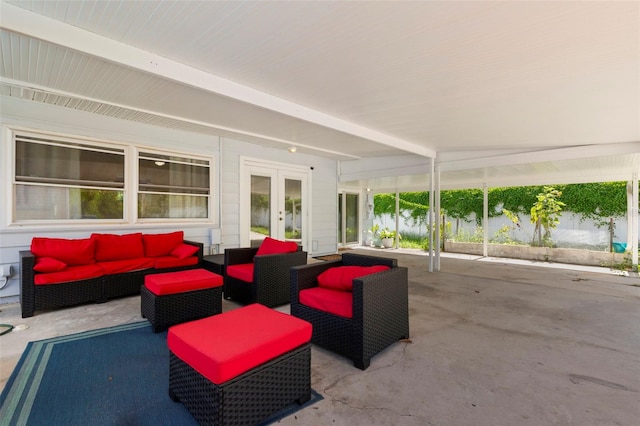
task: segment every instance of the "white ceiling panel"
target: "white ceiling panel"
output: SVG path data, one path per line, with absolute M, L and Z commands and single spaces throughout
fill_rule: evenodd
M 568 1 L 390 2 L 333 2 L 79 1 L 38 1 L 0 0 L 1 93 L 151 124 L 229 137 L 279 148 L 297 144 L 301 152 L 347 161 L 410 154 L 435 157 L 443 166 L 460 165 L 442 172 L 442 182 L 452 186 L 525 178 L 598 179 L 602 176 L 630 176 L 640 169 L 634 147 L 622 154 L 608 155 L 608 145 L 640 146 L 640 3 L 623 1 L 579 2 Z M 590 157 L 545 162 L 534 153 L 562 148 L 579 150 L 585 146 L 598 147 Z M 532 152 L 531 163 L 506 164 L 502 154 Z M 411 183 L 412 177 L 390 176 L 389 181 Z M 482 167 L 469 163 L 467 158 L 487 158 Z

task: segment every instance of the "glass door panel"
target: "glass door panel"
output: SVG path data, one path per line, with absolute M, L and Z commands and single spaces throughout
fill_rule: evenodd
M 338 245 L 357 244 L 359 241 L 360 233 L 359 194 L 355 193 L 342 192 L 338 194 Z
M 359 239 L 359 195 L 347 193 L 346 196 L 346 227 L 345 231 L 346 241 L 347 244 L 354 243 L 358 243 Z
M 272 201 L 271 176 L 265 176 L 251 175 L 251 199 L 250 204 L 251 236 L 250 238 L 252 247 L 259 246 L 262 240 L 267 236 L 271 236 L 272 229 L 271 222 L 271 214 L 272 210 L 271 205 Z
M 295 179 L 284 179 L 284 218 L 281 216 L 279 220 L 283 222 L 284 228 L 284 239 L 288 240 L 301 241 L 303 228 L 302 214 L 303 205 L 302 194 L 302 181 Z

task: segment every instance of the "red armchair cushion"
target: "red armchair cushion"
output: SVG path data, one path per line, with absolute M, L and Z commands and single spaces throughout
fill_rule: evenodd
M 198 264 L 198 257 L 194 256 L 189 257 L 182 259 L 178 258 L 174 256 L 164 256 L 151 259 L 155 261 L 154 265 L 156 269 L 161 269 L 182 267 L 196 265 Z
M 144 257 L 144 249 L 142 241 L 142 233 L 135 233 L 122 235 L 108 234 L 99 234 L 95 233 L 90 236 L 96 243 L 95 257 L 98 262 L 107 261 L 139 258 Z
M 326 312 L 348 318 L 352 318 L 353 302 L 353 293 L 345 291 L 331 289 L 319 287 L 315 287 L 299 291 L 299 299 L 300 303 L 306 306 Z
M 249 263 L 247 264 L 241 264 L 231 265 L 227 266 L 225 271 L 228 276 L 250 283 L 254 282 L 253 281 L 254 269 L 254 263 Z
M 35 274 L 34 279 L 35 285 L 39 285 L 56 284 L 69 282 L 96 278 L 104 275 L 103 268 L 97 264 L 88 264 L 90 265 L 72 266 L 68 267 L 61 271 L 49 273 L 43 273 Z
M 62 270 L 67 267 L 67 264 L 57 259 L 50 257 L 43 257 L 37 259 L 35 265 L 33 269 L 38 272 L 47 273 L 56 272 Z
M 67 239 L 51 238 L 33 237 L 31 245 L 31 251 L 37 258 L 42 257 L 51 257 L 63 262 L 70 266 L 83 265 L 91 264 L 95 262 L 95 242 L 91 239 Z
M 287 314 L 273 310 L 259 304 L 254 304 L 203 319 L 177 325 L 169 329 L 167 340 L 169 349 L 179 358 L 191 366 L 202 375 L 215 384 L 221 384 L 310 341 L 312 330 L 311 324 L 305 321 Z
M 179 258 L 180 259 L 184 259 L 190 257 L 198 252 L 199 247 L 189 244 L 181 243 L 171 251 L 171 255 Z
M 268 237 L 266 237 L 261 244 L 256 253 L 256 255 L 260 255 L 277 254 L 295 252 L 298 250 L 298 246 L 296 242 L 290 241 L 282 241 L 278 240 Z
M 144 249 L 145 257 L 158 257 L 170 255 L 173 250 L 184 242 L 184 235 L 183 231 L 176 231 L 176 232 L 160 234 L 143 234 L 142 238 Z
M 351 292 L 353 279 L 367 275 L 390 269 L 389 267 L 384 265 L 375 265 L 373 266 L 340 266 L 330 268 L 318 275 L 317 279 L 319 287 L 336 290 L 347 291 Z
M 219 275 L 203 269 L 193 269 L 184 271 L 157 274 L 153 274 L 145 276 L 145 287 L 154 294 L 159 296 L 163 295 L 181 293 L 186 291 L 190 291 L 210 288 L 222 286 L 223 282 L 223 278 Z

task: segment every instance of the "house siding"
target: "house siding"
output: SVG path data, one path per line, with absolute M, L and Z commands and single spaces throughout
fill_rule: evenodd
M 12 187 L 10 137 L 9 129 L 13 127 L 43 131 L 160 149 L 177 150 L 189 154 L 210 156 L 214 159 L 212 165 L 215 176 L 212 195 L 215 220 L 208 223 L 99 225 L 101 226 L 70 225 L 51 227 L 9 227 L 11 205 L 0 206 L 0 264 L 13 266 L 14 273 L 0 292 L 0 304 L 19 301 L 19 251 L 29 249 L 33 236 L 60 238 L 86 238 L 93 232 L 129 233 L 134 232 L 159 233 L 183 230 L 187 239 L 203 243 L 205 247 L 205 254 L 239 246 L 239 157 L 246 156 L 275 161 L 282 161 L 283 150 L 265 148 L 236 140 L 142 124 L 69 109 L 2 96 L 0 119 L 0 199 L 8 200 Z M 314 172 L 311 197 L 313 206 L 318 206 L 318 212 L 314 210 L 310 224 L 316 250 L 309 250 L 311 254 L 334 253 L 337 249 L 335 238 L 337 227 L 335 216 L 336 161 L 305 155 L 297 155 L 288 159 L 291 164 L 314 166 Z M 211 247 L 210 228 L 222 228 L 222 243 L 220 247 Z

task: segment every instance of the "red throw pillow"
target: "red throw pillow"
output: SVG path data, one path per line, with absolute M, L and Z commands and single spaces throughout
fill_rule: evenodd
M 174 249 L 172 250 L 171 255 L 180 259 L 184 259 L 193 255 L 197 253 L 199 249 L 199 247 L 192 245 L 183 243 L 179 245 Z
M 90 236 L 96 243 L 95 257 L 97 261 L 109 261 L 131 259 L 140 257 L 144 257 L 144 250 L 142 242 L 142 233 L 135 233 L 122 235 L 110 234 L 99 234 L 95 233 Z
M 44 257 L 37 259 L 35 265 L 33 269 L 38 272 L 44 273 L 48 273 L 60 271 L 66 268 L 67 264 L 57 259 L 50 257 Z
M 178 246 L 184 242 L 184 235 L 183 231 L 177 231 L 175 232 L 160 234 L 143 234 L 142 239 L 144 247 L 144 252 L 146 257 L 158 257 L 167 256 Z
M 318 275 L 317 279 L 319 287 L 343 291 L 352 291 L 352 283 L 353 279 L 375 273 L 390 269 L 388 266 L 382 265 L 376 265 L 372 266 L 340 266 L 330 268 Z
M 298 246 L 296 242 L 290 241 L 281 241 L 270 237 L 266 237 L 261 244 L 257 251 L 256 255 L 260 255 L 277 254 L 295 252 L 298 250 Z
M 52 257 L 65 263 L 69 266 L 84 265 L 95 263 L 95 242 L 91 239 L 67 239 L 53 238 L 33 237 L 31 245 L 31 251 L 37 258 L 44 257 Z

